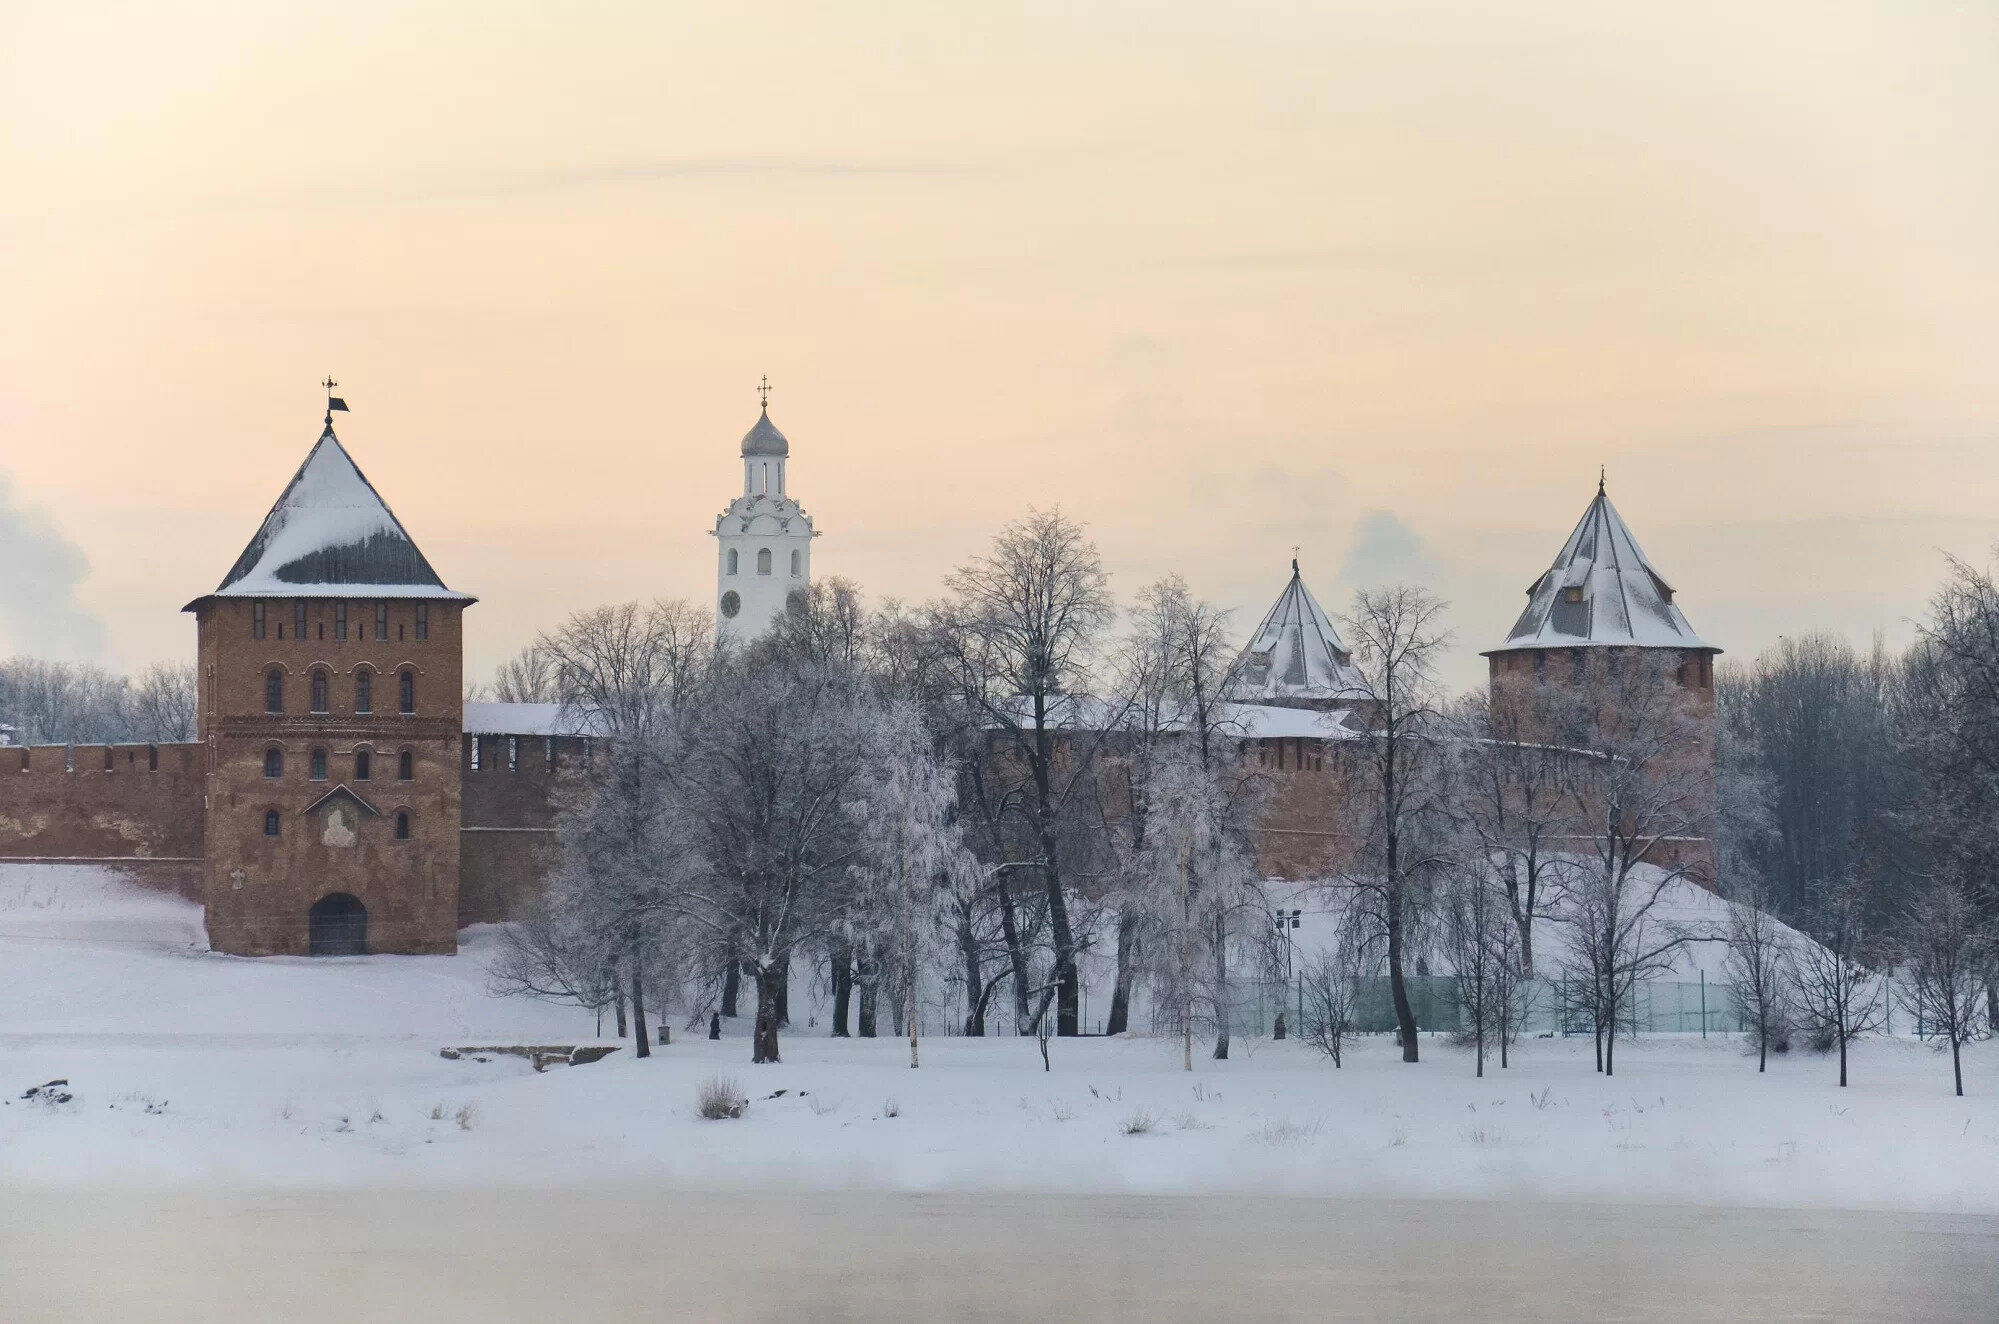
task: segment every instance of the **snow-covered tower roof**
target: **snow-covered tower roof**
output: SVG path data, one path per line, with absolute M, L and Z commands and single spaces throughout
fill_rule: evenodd
M 1598 491 L 1550 569 L 1527 590 L 1530 601 L 1503 644 L 1485 654 L 1518 650 L 1599 646 L 1665 648 L 1720 652 L 1699 638 L 1674 601 L 1674 590 L 1651 565 L 1606 495 L 1601 480 Z
M 1370 700 L 1373 696 L 1331 621 L 1304 584 L 1295 558 L 1288 583 L 1253 635 L 1240 660 L 1230 698 L 1241 702 L 1303 707 L 1320 707 Z
M 320 438 L 213 595 L 221 597 L 333 597 L 418 598 L 472 602 L 472 596 L 449 590 L 335 435 L 329 419 Z

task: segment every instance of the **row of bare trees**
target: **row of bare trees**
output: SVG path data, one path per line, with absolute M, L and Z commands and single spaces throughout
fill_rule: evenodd
M 191 663 L 156 663 L 129 678 L 89 664 L 18 657 L 0 661 L 0 725 L 12 728 L 11 739 L 20 744 L 170 743 L 194 739 L 197 716 L 196 675 Z

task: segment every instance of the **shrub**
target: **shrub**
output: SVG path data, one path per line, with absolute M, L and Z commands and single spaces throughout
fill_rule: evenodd
M 748 1101 L 735 1080 L 718 1076 L 709 1079 L 700 1086 L 697 1095 L 697 1111 L 702 1118 L 710 1120 L 734 1119 L 741 1118 L 747 1110 Z
M 1140 1109 L 1126 1117 L 1120 1124 L 1121 1133 L 1128 1136 L 1148 1135 L 1157 1129 L 1158 1121 L 1150 1112 Z

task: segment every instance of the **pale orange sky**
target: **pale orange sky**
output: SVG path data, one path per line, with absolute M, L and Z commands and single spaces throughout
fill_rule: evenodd
M 793 446 L 792 486 L 823 529 L 814 569 L 915 601 L 1029 503 L 1058 504 L 1090 524 L 1124 593 L 1173 570 L 1251 624 L 1280 588 L 1293 543 L 1321 600 L 1337 610 L 1359 579 L 1421 578 L 1454 603 L 1457 683 L 1474 679 L 1608 466 L 1611 494 L 1703 635 L 1738 658 L 1808 628 L 1903 637 L 1951 552 L 1982 559 L 1999 524 L 1999 11 L 1985 3 L 800 5 L 106 5 L 3 0 L 0 25 L 0 649 L 89 655 L 121 667 L 192 652 L 184 602 L 214 587 L 312 442 L 329 371 L 352 406 L 340 434 L 450 585 L 482 596 L 468 626 L 473 677 L 573 608 L 629 597 L 713 592 L 712 518 L 734 491 L 760 373 Z

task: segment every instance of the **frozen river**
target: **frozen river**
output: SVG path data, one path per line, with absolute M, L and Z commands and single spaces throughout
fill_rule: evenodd
M 10 1322 L 291 1321 L 804 1320 L 1662 1320 L 1999 1321 L 1999 1219 L 1940 1215 L 1492 1203 L 1231 1198 L 831 1194 L 694 1194 L 630 1189 L 267 1193 L 0 1193 L 0 1318 Z

